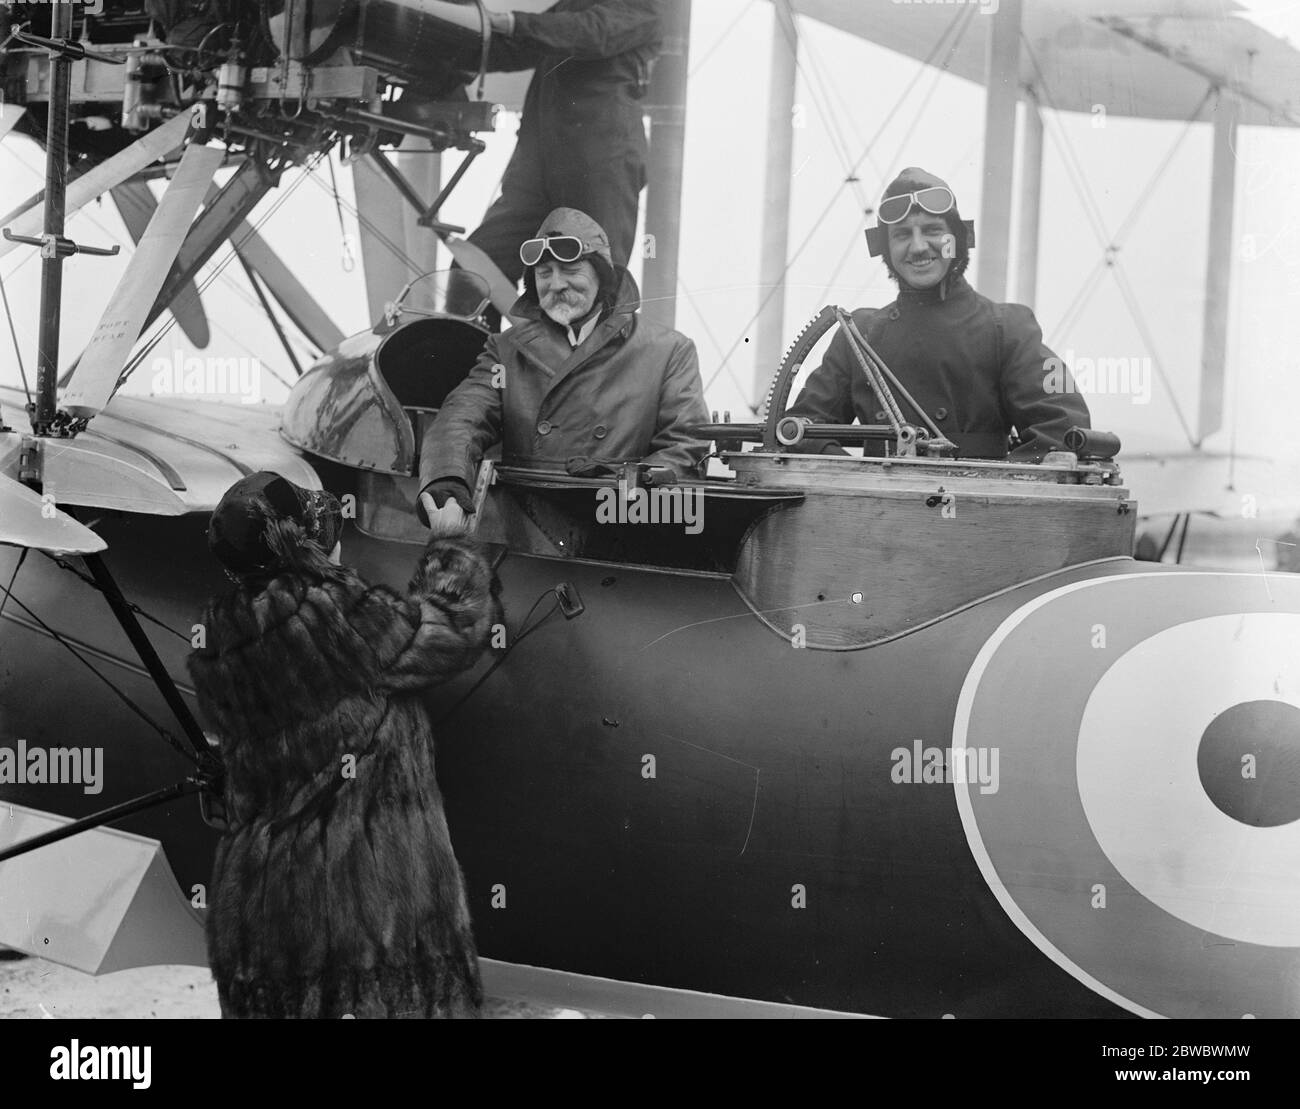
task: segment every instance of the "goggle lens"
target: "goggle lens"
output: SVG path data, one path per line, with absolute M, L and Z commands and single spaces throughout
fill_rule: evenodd
M 573 236 L 555 236 L 544 238 L 536 238 L 525 241 L 520 248 L 520 258 L 524 265 L 530 266 L 536 265 L 547 251 L 560 263 L 570 263 L 578 261 L 584 254 L 587 245 L 580 239 Z
M 952 192 L 946 187 L 936 186 L 909 193 L 889 197 L 882 200 L 878 207 L 878 218 L 880 223 L 891 224 L 901 222 L 915 204 L 929 214 L 940 215 L 947 213 L 955 206 L 955 199 Z

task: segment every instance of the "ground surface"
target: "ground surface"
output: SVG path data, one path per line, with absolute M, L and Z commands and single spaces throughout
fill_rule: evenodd
M 36 958 L 11 959 L 0 956 L 0 1018 L 134 1018 L 215 1019 L 220 1017 L 215 985 L 207 968 L 180 966 L 136 968 L 98 978 Z M 587 1017 L 575 1010 L 542 1008 L 521 1003 L 493 999 L 486 1004 L 484 1016 L 498 1019 Z

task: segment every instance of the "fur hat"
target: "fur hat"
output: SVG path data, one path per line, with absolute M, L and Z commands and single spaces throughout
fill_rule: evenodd
M 273 572 L 289 568 L 302 559 L 313 562 L 330 553 L 339 540 L 342 528 L 341 503 L 330 492 L 307 490 L 270 471 L 262 471 L 241 479 L 227 490 L 211 517 L 208 530 L 208 547 L 231 575 L 240 576 Z M 308 543 L 315 550 L 303 550 Z

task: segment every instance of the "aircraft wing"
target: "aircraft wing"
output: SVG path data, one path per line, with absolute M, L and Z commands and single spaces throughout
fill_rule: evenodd
M 274 470 L 302 487 L 317 489 L 322 485 L 312 466 L 279 437 L 280 411 L 279 406 L 227 404 L 182 397 L 140 397 L 120 394 L 114 397 L 86 430 L 73 439 L 49 439 L 44 442 L 45 488 L 59 503 L 159 515 L 175 515 L 212 511 L 228 487 L 241 477 L 263 469 Z M 0 416 L 13 427 L 26 424 L 22 389 L 0 385 Z M 20 434 L 0 432 L 0 474 L 12 474 Z
M 1261 458 L 1185 450 L 1168 452 L 1124 453 L 1118 459 L 1124 484 L 1133 493 L 1140 517 L 1171 516 L 1186 513 L 1202 513 L 1234 518 L 1300 516 L 1300 466 Z
M 1050 108 L 1088 113 L 1101 104 L 1110 115 L 1185 121 L 1211 83 L 1236 91 L 1242 102 L 1241 125 L 1297 126 L 1300 122 L 1300 52 L 1241 16 L 1247 10 L 1229 0 L 1024 0 L 1022 19 L 1023 50 L 1019 83 L 1041 89 Z M 925 60 L 957 17 L 975 7 L 954 50 L 941 49 L 932 62 L 967 80 L 984 84 L 992 4 L 899 3 L 887 0 L 788 0 L 796 12 L 910 57 Z
M 51 504 L 46 504 L 40 495 L 4 473 L 12 464 L 2 455 L 6 448 L 5 437 L 0 435 L 0 543 L 63 553 L 88 554 L 106 549 L 106 543 L 97 534 Z

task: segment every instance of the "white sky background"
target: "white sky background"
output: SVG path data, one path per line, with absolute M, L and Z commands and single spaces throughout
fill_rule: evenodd
M 1152 357 L 1164 365 L 1189 422 L 1196 420 L 1209 188 L 1210 125 L 1195 125 L 1118 255 L 1150 329 L 1147 343 L 1109 277 L 1067 328 L 1061 319 L 1101 253 L 1061 151 L 1062 136 L 1072 149 L 1111 233 L 1117 228 L 1180 133 L 1183 124 L 1111 119 L 1099 130 L 1088 116 L 1047 113 L 1037 313 L 1051 348 L 1094 357 Z M 844 186 L 847 159 L 858 160 L 921 64 L 809 20 L 801 20 L 800 126 L 795 135 L 791 252 L 803 248 L 789 268 L 784 333 L 789 340 L 823 304 L 881 305 L 893 298 L 893 287 L 862 241 L 862 210 L 903 165 L 921 165 L 951 182 L 966 218 L 979 216 L 984 102 L 981 87 L 933 70 L 926 72 L 860 163 L 860 185 Z M 757 309 L 772 5 L 755 0 L 694 0 L 678 323 L 698 344 L 710 406 L 743 420 L 755 372 L 752 321 Z M 1254 235 L 1256 260 L 1234 257 L 1226 428 L 1236 427 L 1238 449 L 1273 456 L 1296 451 L 1295 418 L 1300 409 L 1300 133 L 1278 129 L 1241 128 L 1235 217 L 1237 242 Z M 361 271 L 343 272 L 338 221 L 323 165 L 315 180 L 304 180 L 261 231 L 348 334 L 368 327 Z M 252 355 L 288 381 L 293 372 L 235 263 L 204 294 L 214 339 L 205 353 L 222 357 Z M 127 259 L 74 257 L 65 264 L 64 366 L 85 343 Z M 1094 425 L 1121 433 L 1128 449 L 1187 446 L 1167 396 L 1158 381 L 1148 407 L 1115 397 L 1091 397 Z M 446 208 L 444 218 L 473 228 L 492 197 L 513 144 L 518 117 L 507 116 Z M 0 261 L 30 380 L 34 378 L 39 263 L 33 251 L 21 250 Z M 42 186 L 42 154 L 32 142 L 11 136 L 0 149 L 0 211 L 8 209 Z M 70 236 L 92 245 L 129 241 L 111 200 L 90 206 L 70 223 Z M 1274 33 L 1300 43 L 1300 6 L 1257 0 L 1258 21 Z M 0 331 L 0 381 L 18 382 L 12 344 Z M 258 210 L 255 221 L 283 198 L 301 172 L 292 169 Z M 154 354 L 192 353 L 175 327 Z M 335 165 L 340 192 L 351 201 L 351 172 Z M 149 374 L 141 371 L 128 384 L 132 392 L 149 391 Z M 268 380 L 265 399 L 280 400 L 285 390 Z M 1226 429 L 1206 445 L 1227 448 L 1231 431 Z

